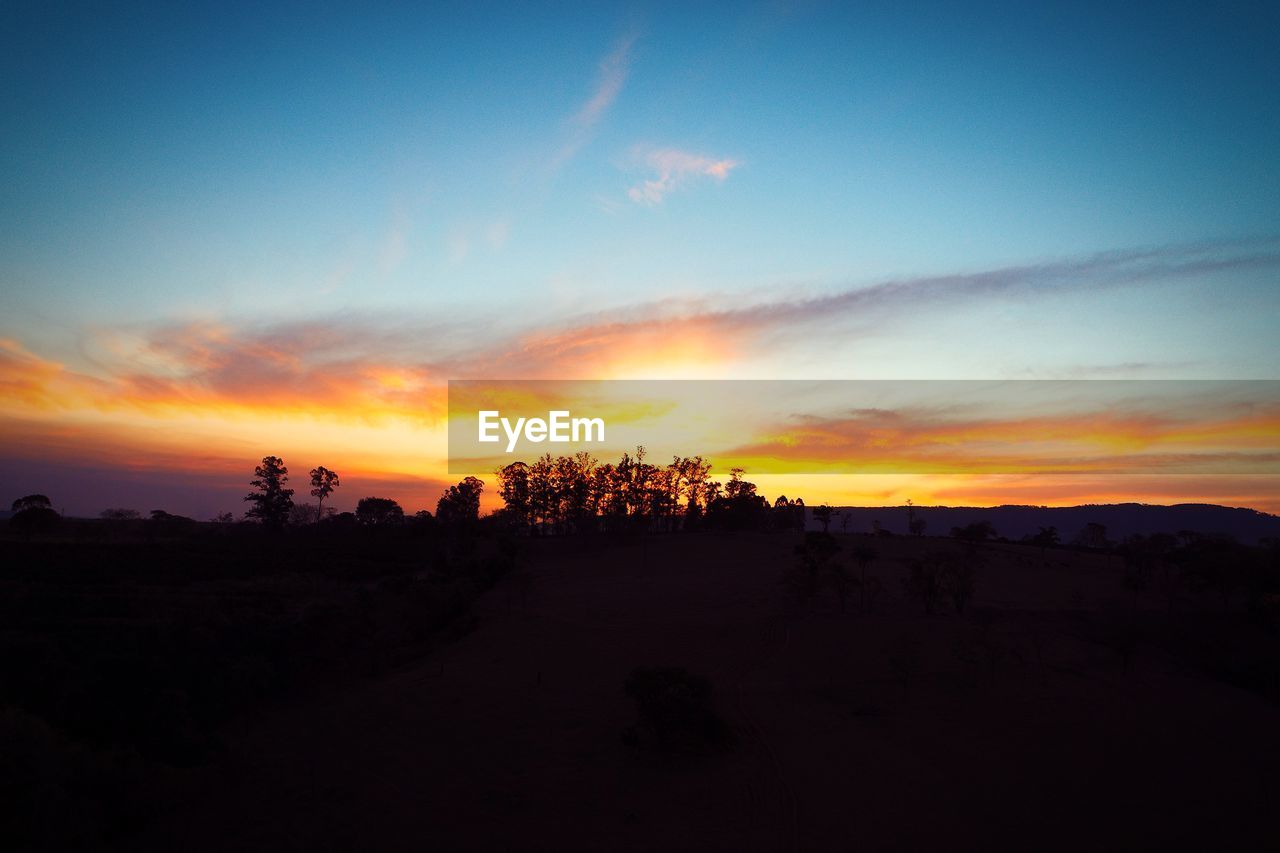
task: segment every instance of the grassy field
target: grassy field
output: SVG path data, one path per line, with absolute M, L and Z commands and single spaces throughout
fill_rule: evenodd
M 163 793 L 142 821 L 116 841 L 129 849 L 239 849 L 841 850 L 855 848 L 1029 848 L 1262 847 L 1280 798 L 1280 712 L 1263 676 L 1276 662 L 1275 633 L 1204 593 L 1132 589 L 1117 556 L 996 543 L 982 546 L 975 591 L 963 614 L 942 603 L 929 615 L 903 582 L 920 555 L 959 547 L 944 539 L 837 535 L 842 557 L 861 545 L 878 551 L 866 570 L 881 591 L 872 603 L 845 608 L 828 589 L 804 600 L 781 581 L 796 559 L 797 533 L 704 533 L 619 542 L 601 539 L 523 540 L 510 568 L 447 632 L 354 678 L 317 677 L 271 701 L 253 702 L 216 724 L 217 755 L 186 768 L 164 767 Z M 630 671 L 642 666 L 678 666 L 710 679 L 714 709 L 734 732 L 732 747 L 691 754 L 628 746 L 621 735 L 638 717 L 622 687 Z M 413 616 L 371 609 L 379 631 Z

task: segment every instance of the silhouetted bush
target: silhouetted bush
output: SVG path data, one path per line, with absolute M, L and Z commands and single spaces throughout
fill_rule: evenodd
M 375 497 L 367 497 L 359 499 L 354 518 L 361 524 L 371 527 L 382 527 L 401 524 L 405 520 L 404 512 L 399 503 L 391 499 Z
M 152 535 L 157 535 L 169 537 L 184 537 L 194 532 L 198 524 L 190 517 L 171 514 L 163 510 L 156 509 L 151 511 L 147 527 L 147 532 Z
M 679 667 L 635 668 L 625 681 L 625 693 L 635 701 L 638 717 L 637 723 L 623 732 L 623 738 L 628 745 L 639 747 L 652 746 L 658 750 L 681 753 L 703 753 L 728 748 L 734 740 L 728 725 L 711 707 L 712 690 L 710 682 Z
M 958 614 L 963 614 L 968 603 L 976 591 L 977 583 L 977 570 L 983 563 L 979 550 L 975 546 L 970 546 L 957 553 L 946 556 L 941 562 L 941 580 L 942 590 L 949 599 Z
M 145 800 L 141 781 L 146 768 L 134 752 L 119 750 L 97 750 L 78 744 L 36 717 L 13 708 L 0 709 L 0 836 L 6 849 L 39 851 L 95 849 L 136 829 L 152 808 Z
M 918 602 L 922 607 L 925 614 L 933 614 L 944 591 L 943 584 L 943 566 L 947 558 L 939 552 L 929 552 L 919 559 L 912 560 L 909 564 L 909 575 L 903 582 L 905 591 L 908 597 Z
M 989 521 L 977 521 L 961 527 L 952 527 L 951 536 L 965 542 L 979 544 L 996 538 L 996 532 L 994 527 Z

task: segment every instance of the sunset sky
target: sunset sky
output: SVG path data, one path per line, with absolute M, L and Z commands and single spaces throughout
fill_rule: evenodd
M 445 390 L 447 379 L 1280 379 L 1280 11 L 1275 4 L 790 4 L 376 5 L 189 5 L 7 4 L 0 44 L 0 501 L 39 491 L 76 516 L 115 506 L 189 514 L 240 513 L 256 459 L 283 455 L 302 498 L 306 470 L 322 463 L 344 475 L 333 502 L 341 510 L 372 494 L 430 510 L 448 481 Z M 1280 481 L 1272 473 L 762 475 L 762 491 L 842 503 L 1218 502 L 1280 512 Z M 1248 427 L 1255 449 L 1275 435 L 1275 418 Z

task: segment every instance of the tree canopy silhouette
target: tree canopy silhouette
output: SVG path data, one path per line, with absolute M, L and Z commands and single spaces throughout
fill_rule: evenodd
M 60 514 L 55 511 L 49 498 L 41 494 L 32 494 L 14 500 L 12 504 L 13 515 L 10 520 L 11 527 L 27 535 L 48 530 L 56 526 L 61 519 Z
M 257 519 L 266 527 L 276 529 L 283 527 L 287 521 L 293 504 L 292 496 L 295 490 L 285 487 L 288 477 L 288 471 L 280 457 L 266 455 L 255 469 L 255 478 L 249 482 L 256 490 L 245 496 L 244 500 L 254 504 L 246 513 L 246 517 Z
M 602 463 L 589 453 L 555 457 L 547 454 L 531 463 L 517 461 L 497 470 L 498 493 L 506 506 L 502 513 L 507 522 L 536 535 L 591 531 L 651 530 L 668 531 L 706 526 L 723 529 L 803 529 L 804 501 L 789 502 L 783 497 L 772 507 L 738 467 L 732 470 L 727 484 L 710 479 L 711 465 L 700 456 L 686 457 L 674 456 L 666 466 L 647 463 L 644 447 L 639 447 L 634 455 L 625 452 L 616 463 Z M 436 515 L 445 522 L 459 509 L 462 496 L 467 493 L 463 482 L 443 495 Z M 478 490 L 474 504 L 466 504 L 465 517 L 471 517 L 471 505 L 478 509 Z
M 11 506 L 12 511 L 15 515 L 29 509 L 52 509 L 52 504 L 50 499 L 46 496 L 42 494 L 32 494 L 14 500 Z
M 318 466 L 310 471 L 311 481 L 311 489 L 310 494 L 318 499 L 316 514 L 316 521 L 319 522 L 323 516 L 323 502 L 340 484 L 338 473 L 322 466 Z
M 484 484 L 480 479 L 469 476 L 457 484 L 448 488 L 437 503 L 436 519 L 443 524 L 456 524 L 477 521 L 479 517 L 480 499 Z
M 356 520 L 364 525 L 374 527 L 401 524 L 404 520 L 404 512 L 401 506 L 393 499 L 376 497 L 366 497 L 359 500 L 355 513 Z

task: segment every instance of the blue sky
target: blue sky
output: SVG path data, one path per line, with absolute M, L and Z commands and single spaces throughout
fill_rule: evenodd
M 0 34 L 0 337 L 30 356 L 103 382 L 127 374 L 169 377 L 196 369 L 165 348 L 181 328 L 201 327 L 210 341 L 299 338 L 299 323 L 325 329 L 329 350 L 298 359 L 392 362 L 474 374 L 506 355 L 612 322 L 719 316 L 744 306 L 789 305 L 860 290 L 892 298 L 851 302 L 818 325 L 759 328 L 714 375 L 872 377 L 1275 377 L 1280 362 L 1273 341 L 1280 300 L 1280 14 L 1274 4 L 652 4 L 278 5 L 93 5 L 10 4 Z M 919 285 L 940 278 L 1004 274 L 1057 263 L 1048 285 L 1036 273 L 1025 287 Z M 1099 253 L 1154 250 L 1140 273 L 1088 263 Z
M 3 272 L 21 309 L 133 319 L 174 311 L 243 313 L 303 304 L 311 311 L 469 302 L 459 288 L 537 304 L 548 298 L 610 300 L 616 287 L 645 296 L 796 284 L 844 284 L 903 275 L 977 269 L 1114 248 L 1272 234 L 1280 230 L 1280 82 L 1275 9 L 1183 6 L 1054 8 L 867 5 L 654 6 L 430 9 L 407 4 L 373 11 L 296 7 L 264 15 L 252 7 L 122 11 L 10 10 L 5 49 Z M 725 181 L 692 181 L 658 205 L 637 205 L 626 191 L 647 176 L 642 151 L 668 148 L 739 163 Z M 616 95 L 582 128 L 574 120 L 600 87 L 610 55 L 618 55 Z

